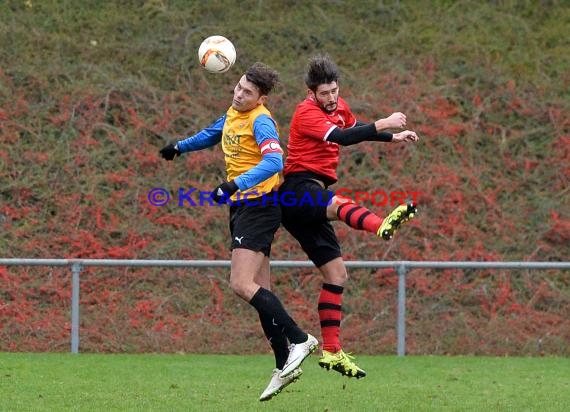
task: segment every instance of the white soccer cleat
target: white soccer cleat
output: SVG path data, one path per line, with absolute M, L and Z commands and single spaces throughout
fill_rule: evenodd
M 278 369 L 274 369 L 272 373 L 271 379 L 268 385 L 261 395 L 259 399 L 261 401 L 266 401 L 271 399 L 282 391 L 285 387 L 294 382 L 298 380 L 302 372 L 301 367 L 293 370 L 294 371 L 284 378 L 280 377 L 282 370 Z
M 312 335 L 308 334 L 308 338 L 305 342 L 297 344 L 291 344 L 288 358 L 282 371 L 279 376 L 283 378 L 292 373 L 295 369 L 299 367 L 304 360 L 308 356 L 317 349 L 318 345 L 318 340 Z

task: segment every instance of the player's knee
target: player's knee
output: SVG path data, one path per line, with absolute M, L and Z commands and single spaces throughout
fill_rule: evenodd
M 340 286 L 344 285 L 348 279 L 348 274 L 346 270 L 341 270 L 337 271 L 331 271 L 326 273 L 324 277 L 325 284 L 326 283 L 328 283 Z
M 342 286 L 348 279 L 348 273 L 345 271 L 338 274 L 336 279 L 337 283 L 338 284 Z
M 245 300 L 249 300 L 249 291 L 251 288 L 242 281 L 231 276 L 230 277 L 230 287 L 233 292 L 238 296 Z

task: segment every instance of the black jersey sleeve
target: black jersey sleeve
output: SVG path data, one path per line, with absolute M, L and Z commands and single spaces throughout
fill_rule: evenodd
M 335 128 L 328 136 L 326 140 L 344 146 L 353 145 L 365 141 L 375 141 L 390 142 L 393 136 L 392 133 L 384 132 L 377 133 L 374 123 L 366 124 L 359 122 L 357 122 L 356 126 L 346 129 Z

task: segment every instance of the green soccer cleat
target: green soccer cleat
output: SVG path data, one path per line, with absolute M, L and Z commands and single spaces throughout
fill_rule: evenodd
M 334 370 L 349 378 L 354 377 L 358 379 L 362 378 L 366 376 L 366 372 L 357 366 L 352 360 L 354 357 L 346 353 L 342 349 L 338 352 L 334 353 L 323 350 L 323 354 L 319 361 L 319 366 L 327 370 Z
M 400 205 L 393 210 L 383 221 L 380 227 L 377 232 L 377 236 L 382 238 L 387 241 L 391 239 L 396 231 L 400 226 L 401 224 L 406 222 L 410 220 L 414 217 L 417 212 L 417 208 L 415 204 L 409 203 L 404 205 Z

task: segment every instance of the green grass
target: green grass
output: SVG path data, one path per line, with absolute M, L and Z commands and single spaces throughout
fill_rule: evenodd
M 306 361 L 302 378 L 271 401 L 260 404 L 258 397 L 268 381 L 273 359 L 267 356 L 162 355 L 36 354 L 0 353 L 0 411 L 245 411 L 540 411 L 562 411 L 570 402 L 570 358 L 416 357 L 361 356 L 358 363 L 367 370 L 368 376 L 360 381 L 346 379 L 335 373 L 321 370 L 313 357 Z

